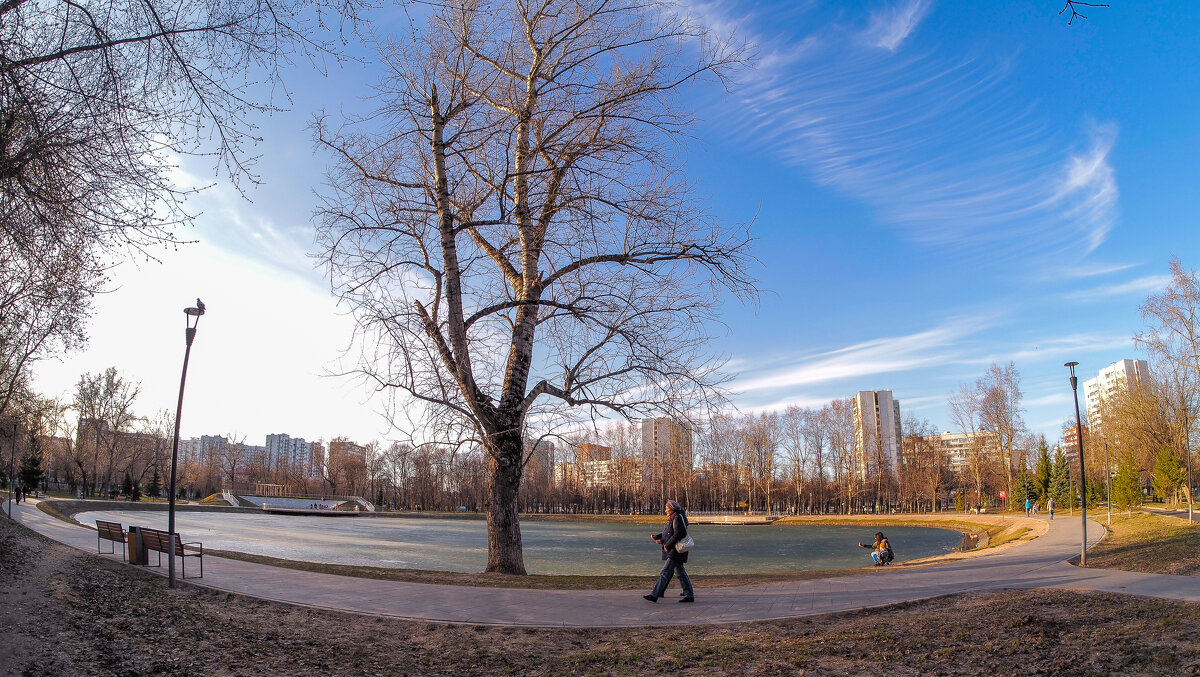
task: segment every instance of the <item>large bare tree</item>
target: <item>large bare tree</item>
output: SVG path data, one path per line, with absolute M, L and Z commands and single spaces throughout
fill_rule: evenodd
M 721 293 L 754 294 L 746 269 L 749 240 L 744 230 L 725 228 L 702 210 L 680 170 L 679 137 L 693 119 L 676 101 L 677 90 L 705 76 L 723 77 L 744 58 L 742 52 L 709 34 L 671 3 L 590 0 L 488 3 L 451 1 L 431 7 L 428 25 L 402 41 L 382 45 L 388 75 L 378 88 L 379 110 L 340 127 L 320 118 L 316 136 L 335 158 L 320 214 L 319 242 L 337 294 L 355 310 L 363 351 L 362 372 L 383 387 L 424 404 L 430 421 L 455 421 L 489 456 L 488 572 L 525 573 L 516 499 L 532 428 L 571 408 L 634 415 L 656 412 L 683 418 L 691 405 L 721 381 L 705 351 L 708 328 Z

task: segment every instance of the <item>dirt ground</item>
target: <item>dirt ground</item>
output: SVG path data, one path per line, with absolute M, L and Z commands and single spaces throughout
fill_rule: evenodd
M 1110 595 L 1043 591 L 1019 591 L 964 595 L 873 610 L 803 619 L 706 627 L 594 630 L 552 630 L 445 625 L 320 611 L 249 599 L 189 586 L 171 592 L 163 578 L 57 544 L 0 518 L 0 675 L 375 675 L 618 674 L 855 675 L 884 672 L 890 675 L 1200 675 L 1200 605 Z

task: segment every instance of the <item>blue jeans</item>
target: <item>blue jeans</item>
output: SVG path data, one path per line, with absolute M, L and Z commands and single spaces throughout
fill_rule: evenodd
M 657 597 L 662 597 L 674 574 L 677 572 L 679 580 L 686 598 L 694 597 L 694 592 L 689 579 L 682 562 L 678 562 L 670 558 L 665 561 L 658 581 L 651 594 Z

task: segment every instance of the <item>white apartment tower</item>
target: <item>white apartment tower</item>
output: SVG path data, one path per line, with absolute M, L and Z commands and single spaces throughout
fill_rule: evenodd
M 858 470 L 860 477 L 866 478 L 869 469 L 876 459 L 881 459 L 884 468 L 893 474 L 897 472 L 901 459 L 901 445 L 902 435 L 899 402 L 894 399 L 891 390 L 861 391 L 853 398 L 853 413 L 855 429 L 855 440 Z
M 1147 360 L 1124 359 L 1113 363 L 1099 371 L 1097 377 L 1084 382 L 1084 391 L 1089 427 L 1095 434 L 1102 434 L 1104 403 L 1119 393 L 1139 388 L 1150 381 Z

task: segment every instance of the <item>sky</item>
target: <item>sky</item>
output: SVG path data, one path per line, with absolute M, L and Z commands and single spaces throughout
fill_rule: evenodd
M 1060 1 L 950 2 L 945 0 L 740 2 L 717 0 L 690 5 L 716 31 L 732 31 L 753 45 L 759 58 L 730 91 L 700 84 L 684 96 L 700 118 L 685 149 L 687 173 L 712 212 L 729 223 L 750 223 L 762 296 L 753 306 L 729 300 L 712 352 L 728 358 L 733 403 L 748 413 L 824 403 L 863 390 L 891 390 L 902 408 L 942 430 L 954 430 L 945 402 L 961 384 L 974 382 L 993 364 L 1013 363 L 1021 375 L 1025 423 L 1054 444 L 1074 412 L 1065 361 L 1077 361 L 1081 381 L 1117 359 L 1142 358 L 1131 337 L 1145 327 L 1137 307 L 1166 284 L 1168 259 L 1176 255 L 1186 268 L 1200 268 L 1200 80 L 1200 18 L 1194 2 L 1112 2 L 1068 26 Z M 309 126 L 315 111 L 365 111 L 378 66 L 368 63 L 335 68 L 327 79 L 301 64 L 289 75 L 291 110 L 261 120 L 260 185 L 241 196 L 201 161 L 184 160 L 179 181 L 215 184 L 189 203 L 201 216 L 180 236 L 194 242 L 151 261 L 125 261 L 114 270 L 112 290 L 96 300 L 88 349 L 36 366 L 35 387 L 41 394 L 70 398 L 81 375 L 114 366 L 141 389 L 135 409 L 145 417 L 175 406 L 184 351 L 184 309 L 200 297 L 206 305 L 191 355 L 180 435 L 227 434 L 257 445 L 273 432 L 314 440 L 346 436 L 358 442 L 398 438 L 381 415 L 386 400 L 353 378 L 332 376 L 353 366 L 341 353 L 351 345 L 353 321 L 330 294 L 328 280 L 314 258 L 312 213 L 328 158 L 315 153 Z

